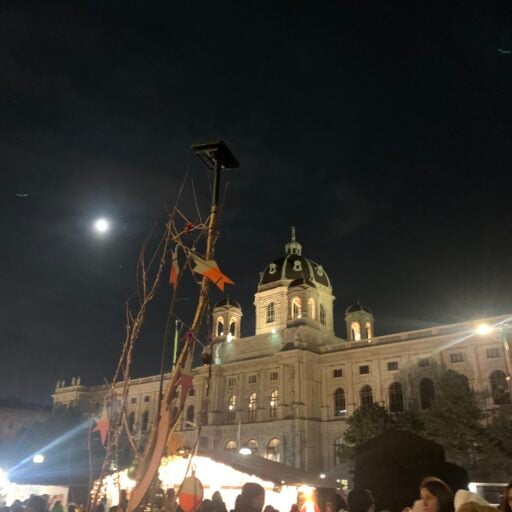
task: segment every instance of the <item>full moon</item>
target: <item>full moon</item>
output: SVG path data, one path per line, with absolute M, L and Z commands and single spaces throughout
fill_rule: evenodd
M 102 218 L 95 221 L 94 226 L 95 230 L 100 233 L 105 233 L 109 228 L 109 222 L 105 219 Z

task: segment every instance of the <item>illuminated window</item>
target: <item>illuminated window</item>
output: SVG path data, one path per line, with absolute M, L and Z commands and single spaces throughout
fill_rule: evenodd
M 301 318 L 301 303 L 300 298 L 296 297 L 292 300 L 292 318 L 294 319 Z
M 259 446 L 258 442 L 256 440 L 252 439 L 248 441 L 247 446 L 250 450 L 251 450 L 252 454 L 256 455 L 258 454 Z
M 455 353 L 451 353 L 450 356 L 450 362 L 452 363 L 456 363 L 463 362 L 464 360 L 463 354 L 462 352 L 459 352 Z
M 342 464 L 343 462 L 343 441 L 342 437 L 339 437 L 335 439 L 334 446 L 334 455 L 335 465 L 338 466 Z
M 280 461 L 280 443 L 279 439 L 275 438 L 274 438 L 269 441 L 269 442 L 267 446 L 266 457 L 267 459 L 278 462 Z
M 430 409 L 432 405 L 435 395 L 434 382 L 429 378 L 424 378 L 419 382 L 420 400 L 420 405 L 421 409 Z
M 277 411 L 279 398 L 279 394 L 278 390 L 274 390 L 271 394 L 270 401 L 270 407 L 269 412 L 270 418 L 276 418 L 277 416 Z
M 326 325 L 326 318 L 325 307 L 321 304 L 319 308 L 319 316 L 320 322 L 322 325 Z
M 353 341 L 357 341 L 361 340 L 360 324 L 357 322 L 352 322 L 351 327 L 352 339 Z
M 217 321 L 217 336 L 222 336 L 224 333 L 224 322 L 222 317 L 219 317 Z
M 148 429 L 149 419 L 149 413 L 148 411 L 144 411 L 141 418 L 141 432 L 145 433 Z
M 130 432 L 134 432 L 135 416 L 134 412 L 131 412 L 128 416 L 128 427 Z
M 186 419 L 184 428 L 191 428 L 194 426 L 190 424 L 195 422 L 194 421 L 195 411 L 193 405 L 189 405 L 186 411 L 186 414 L 185 419 Z
M 499 358 L 500 356 L 500 351 L 499 347 L 496 347 L 492 348 L 488 348 L 486 351 L 487 358 Z
M 275 320 L 275 307 L 274 302 L 271 302 L 267 305 L 266 310 L 266 323 L 273 323 Z
M 372 336 L 372 330 L 371 325 L 368 321 L 365 325 L 366 337 L 368 339 L 370 339 Z
M 368 407 L 372 405 L 373 403 L 373 394 L 371 386 L 367 385 L 366 385 L 361 388 L 360 392 L 360 396 L 361 406 L 364 407 Z
M 314 320 L 316 316 L 315 313 L 315 302 L 313 298 L 309 298 L 308 301 L 308 316 L 312 319 Z
M 389 411 L 393 413 L 401 412 L 404 408 L 403 403 L 403 398 L 402 387 L 399 382 L 393 382 L 389 388 Z
M 224 447 L 225 451 L 232 452 L 236 452 L 237 450 L 237 444 L 234 440 L 230 440 L 228 441 L 227 441 Z
M 249 397 L 248 410 L 248 419 L 252 420 L 256 420 L 257 406 L 257 397 L 256 393 L 252 393 Z
M 494 405 L 503 405 L 510 404 L 510 396 L 506 376 L 504 372 L 500 370 L 496 370 L 490 374 L 489 381 L 490 379 L 491 393 Z
M 346 415 L 346 406 L 345 393 L 342 388 L 337 388 L 334 393 L 333 397 L 334 413 L 335 416 L 342 416 Z
M 228 408 L 227 421 L 231 423 L 235 421 L 236 415 L 236 397 L 237 396 L 233 395 L 229 397 L 228 402 Z
M 236 322 L 234 318 L 233 317 L 230 321 L 229 333 L 233 336 L 235 336 L 236 332 Z

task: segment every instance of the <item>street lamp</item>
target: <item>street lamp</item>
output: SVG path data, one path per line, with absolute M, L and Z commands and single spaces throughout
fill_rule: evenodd
M 33 456 L 32 461 L 35 464 L 40 464 L 44 462 L 45 458 L 43 454 L 39 453 L 38 453 Z

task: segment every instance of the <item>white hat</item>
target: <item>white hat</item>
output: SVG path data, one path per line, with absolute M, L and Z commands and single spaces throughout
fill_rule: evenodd
M 454 499 L 454 507 L 457 512 L 459 507 L 469 502 L 473 502 L 485 506 L 491 506 L 484 498 L 477 494 L 466 490 L 461 489 L 456 492 Z

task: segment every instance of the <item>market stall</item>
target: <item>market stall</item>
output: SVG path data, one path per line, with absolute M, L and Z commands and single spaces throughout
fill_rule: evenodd
M 288 511 L 293 503 L 301 504 L 305 501 L 317 502 L 322 508 L 325 503 L 334 501 L 335 482 L 317 477 L 294 468 L 253 455 L 243 455 L 236 453 L 208 451 L 203 450 L 191 458 L 179 456 L 164 457 L 158 472 L 163 489 L 174 488 L 177 492 L 186 476 L 190 476 L 193 472 L 201 482 L 204 489 L 204 497 L 210 499 L 214 491 L 219 491 L 228 509 L 233 509 L 236 497 L 240 494 L 243 485 L 248 482 L 256 482 L 265 489 L 265 503 L 281 511 Z M 105 490 L 109 504 L 117 505 L 120 489 L 126 491 L 128 496 L 135 483 L 127 475 L 127 470 L 110 475 Z

